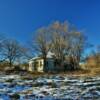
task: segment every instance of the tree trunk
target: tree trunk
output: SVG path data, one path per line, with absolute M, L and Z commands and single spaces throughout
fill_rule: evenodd
M 48 72 L 47 64 L 47 60 L 45 56 L 43 59 L 44 59 L 44 63 L 43 70 L 44 72 Z
M 9 63 L 9 67 L 12 68 L 12 61 L 10 59 Z

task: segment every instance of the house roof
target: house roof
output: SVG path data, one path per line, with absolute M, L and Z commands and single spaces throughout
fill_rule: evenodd
M 47 58 L 53 58 L 54 55 L 55 54 L 49 51 L 47 55 Z M 37 57 L 34 57 L 28 61 L 32 61 L 37 59 L 41 59 L 43 58 L 39 56 L 35 56 Z
M 38 59 L 42 59 L 42 57 L 34 57 L 28 61 L 32 61 Z

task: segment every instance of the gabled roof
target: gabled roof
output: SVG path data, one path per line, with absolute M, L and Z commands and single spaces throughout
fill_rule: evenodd
M 53 58 L 54 55 L 55 54 L 49 51 L 47 55 L 47 58 Z M 42 57 L 41 56 L 38 56 L 34 57 L 28 61 L 32 61 L 38 59 L 42 59 Z
M 42 57 L 34 57 L 28 61 L 32 61 L 38 59 L 42 59 Z

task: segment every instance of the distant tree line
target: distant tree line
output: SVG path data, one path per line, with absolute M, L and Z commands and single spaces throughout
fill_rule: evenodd
M 34 37 L 32 39 L 31 45 L 28 44 L 28 47 L 21 44 L 21 43 L 14 39 L 9 39 L 1 34 L 0 35 L 0 64 L 4 64 L 4 66 L 6 62 L 7 63 L 9 67 L 13 67 L 16 63 L 16 62 L 21 61 L 25 61 L 26 58 L 28 64 L 28 59 L 32 58 L 33 53 L 34 54 L 41 55 L 42 58 L 43 56 L 44 62 L 44 67 L 46 71 L 46 64 L 47 56 L 48 52 L 50 52 L 54 53 L 53 59 L 54 57 L 56 66 L 60 66 L 61 70 L 65 65 L 65 69 L 67 65 L 67 67 L 72 70 L 75 70 L 80 68 L 80 64 L 79 64 L 83 59 L 84 52 L 89 46 L 88 41 L 87 43 L 87 38 L 82 32 L 78 30 L 74 27 L 68 23 L 66 22 L 61 22 L 57 21 L 45 27 L 42 27 L 36 30 L 35 33 Z M 98 65 L 99 62 L 100 64 L 100 46 L 98 46 L 98 48 L 94 55 Z M 85 60 L 90 59 L 87 56 Z M 26 62 L 25 65 L 27 65 Z M 90 54 L 89 56 L 91 56 Z

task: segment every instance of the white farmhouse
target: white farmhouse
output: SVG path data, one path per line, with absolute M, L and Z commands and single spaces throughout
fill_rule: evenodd
M 29 66 L 28 70 L 32 72 L 43 72 L 45 68 L 44 67 L 44 59 L 41 57 L 35 57 L 29 60 Z M 46 66 L 47 64 L 46 69 L 48 69 L 48 71 L 50 71 L 54 70 L 55 66 L 55 62 L 53 56 L 55 55 L 53 53 L 49 52 L 48 51 L 47 57 Z

